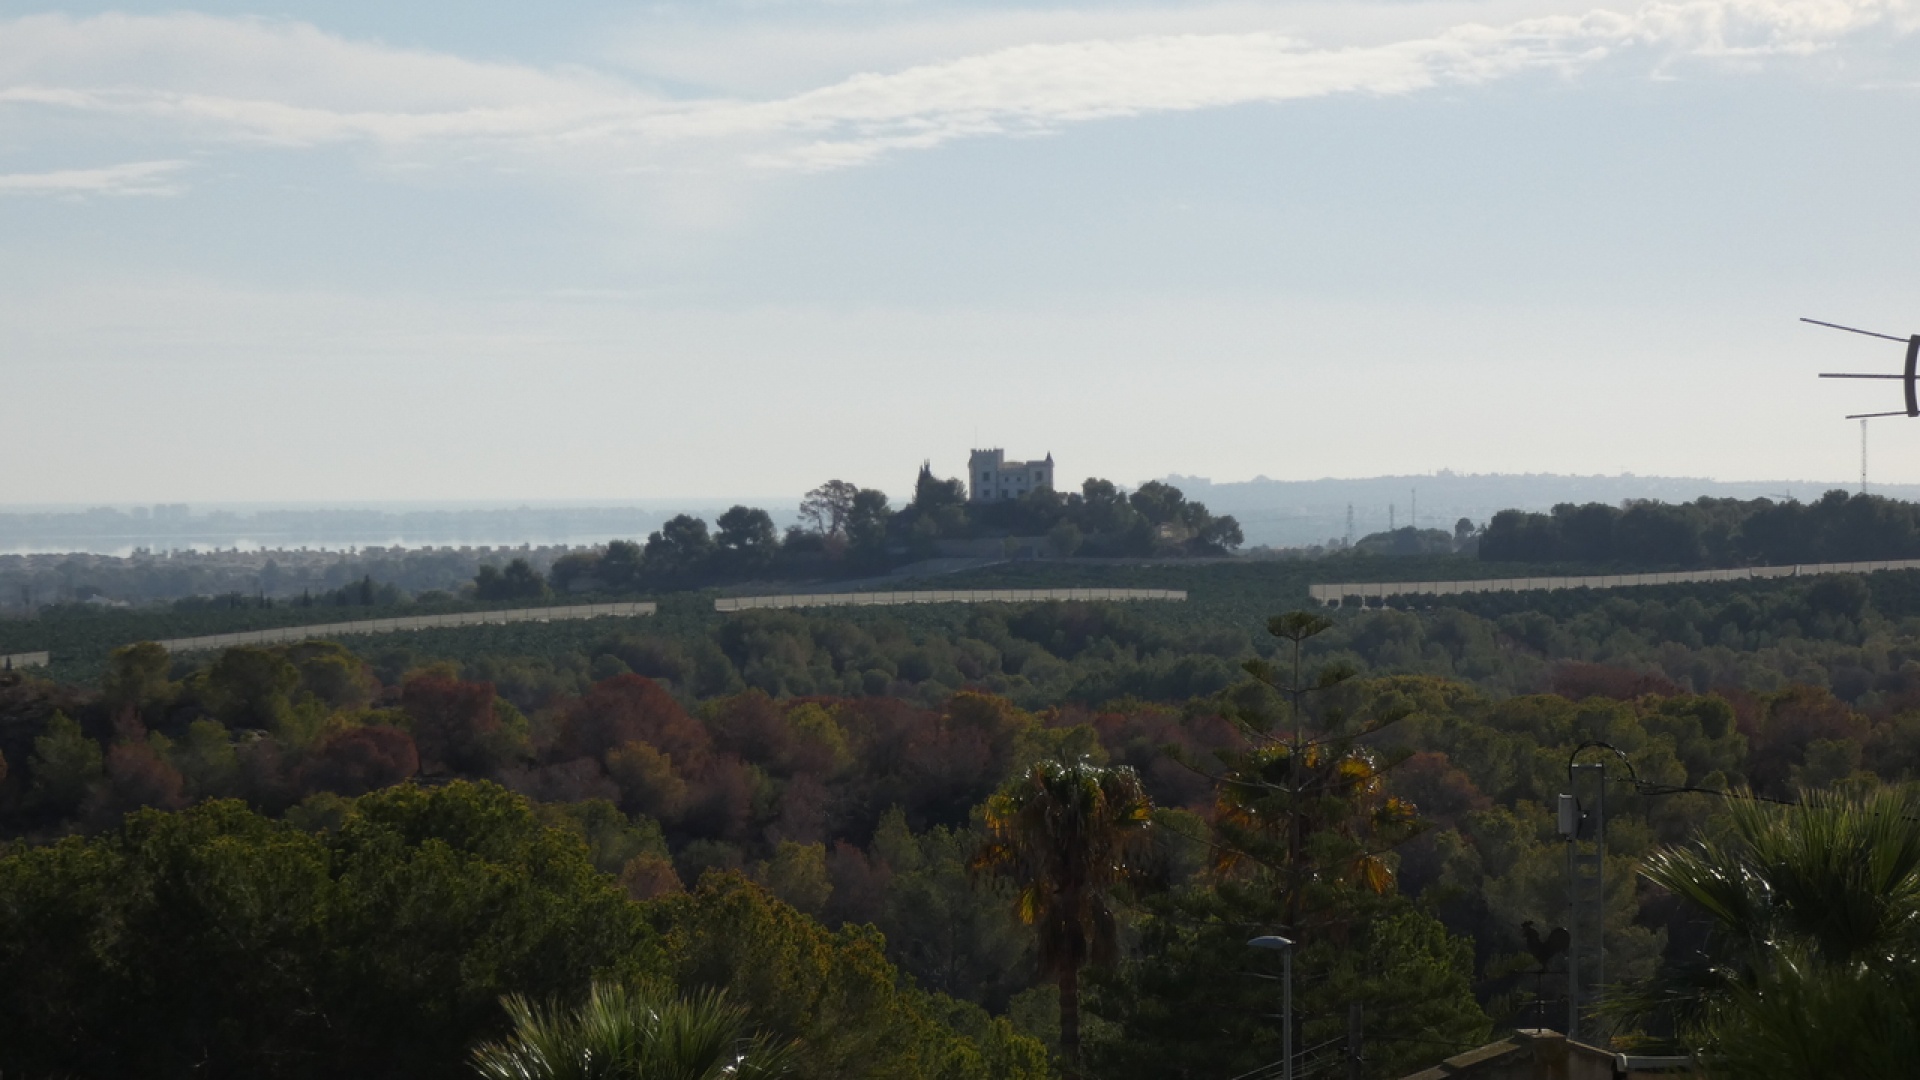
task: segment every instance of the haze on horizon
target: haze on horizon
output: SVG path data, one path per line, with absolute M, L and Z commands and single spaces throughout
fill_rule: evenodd
M 1057 456 L 1065 476 L 1307 479 L 1456 471 L 1796 480 L 1854 477 L 1860 434 L 1842 415 L 1897 406 L 1889 386 L 1819 384 L 1818 370 L 1894 370 L 1899 347 L 1797 324 L 1803 314 L 1902 335 L 1920 329 L 1915 259 L 1920 7 L 1902 0 L 963 3 L 829 0 L 608 3 L 134 3 L 16 6 L 0 22 L 0 476 L 0 504 L 704 499 L 804 490 L 832 476 L 902 493 L 920 460 L 959 476 L 970 445 Z M 1920 483 L 1920 425 L 1880 420 L 1871 431 L 1876 483 Z

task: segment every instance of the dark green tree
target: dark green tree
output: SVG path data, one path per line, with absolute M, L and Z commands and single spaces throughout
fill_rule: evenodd
M 963 481 L 956 479 L 941 479 L 934 476 L 929 462 L 924 462 L 916 478 L 913 498 L 911 504 L 912 508 L 924 514 L 931 514 L 945 507 L 965 506 L 966 501 L 966 489 Z
M 225 650 L 197 680 L 197 688 L 201 698 L 225 724 L 232 728 L 271 729 L 278 725 L 292 707 L 294 695 L 301 685 L 301 672 L 280 650 L 249 646 L 239 646 Z
M 624 540 L 615 540 L 609 542 L 597 568 L 597 572 L 608 590 L 616 592 L 635 592 L 641 588 L 644 552 L 640 544 Z
M 503 570 L 488 564 L 480 567 L 475 579 L 475 594 L 477 599 L 488 601 L 510 601 L 543 598 L 548 592 L 546 579 L 525 559 L 516 557 Z
M 735 505 L 716 520 L 717 532 L 714 539 L 720 566 L 725 573 L 732 575 L 747 575 L 763 572 L 771 566 L 779 551 L 779 538 L 770 516 L 764 510 Z
M 835 478 L 806 493 L 800 505 L 799 516 L 812 532 L 824 536 L 838 536 L 844 534 L 859 488 L 850 483 Z
M 661 973 L 652 933 L 612 879 L 594 871 L 578 838 L 540 826 L 522 799 L 495 786 L 457 783 L 429 791 L 403 786 L 357 799 L 337 829 L 316 836 L 252 813 L 236 802 L 212 802 L 179 813 L 137 812 L 110 834 L 0 855 L 0 1071 L 31 1076 L 455 1077 L 469 1046 L 500 1031 L 499 997 L 510 991 L 547 997 L 581 988 L 596 971 L 626 977 Z
M 649 537 L 645 546 L 645 564 L 647 575 L 654 580 L 665 583 L 686 583 L 697 579 L 709 571 L 716 547 L 704 520 L 690 515 L 681 514 L 671 519 Z
M 70 816 L 104 776 L 104 751 L 99 743 L 85 734 L 78 724 L 64 714 L 56 712 L 49 721 L 43 733 L 33 740 L 33 753 L 28 762 L 28 771 L 32 778 L 31 799 L 41 809 L 59 816 Z
M 849 508 L 845 524 L 849 556 L 860 564 L 875 567 L 883 565 L 887 560 L 888 528 L 893 515 L 885 493 L 872 489 L 861 489 L 855 495 Z
M 1081 519 L 1078 523 L 1084 532 L 1117 535 L 1131 530 L 1141 517 L 1131 506 L 1127 497 L 1110 481 L 1090 477 L 1083 483 L 1078 503 L 1071 506 Z
M 1175 486 L 1159 481 L 1147 481 L 1127 497 L 1132 509 L 1150 524 L 1157 526 L 1180 522 L 1186 502 L 1183 492 Z
M 606 587 L 599 573 L 604 557 L 602 553 L 594 551 L 575 551 L 562 556 L 554 561 L 548 575 L 551 586 L 556 592 L 563 594 L 584 591 L 592 587 Z
M 924 993 L 905 982 L 887 960 L 878 934 L 869 926 L 847 926 L 833 933 L 735 873 L 708 872 L 691 892 L 662 897 L 647 909 L 668 950 L 673 980 L 684 992 L 724 986 L 729 999 L 745 1008 L 754 1027 L 795 1042 L 799 1075 L 809 1080 L 907 1078 L 937 1080 L 1040 1080 L 1047 1075 L 1044 1048 L 972 1006 Z
M 130 709 L 137 713 L 151 706 L 167 703 L 179 688 L 169 680 L 171 657 L 165 648 L 152 642 L 141 642 L 114 650 L 110 656 L 106 673 L 102 681 L 103 699 L 111 710 Z

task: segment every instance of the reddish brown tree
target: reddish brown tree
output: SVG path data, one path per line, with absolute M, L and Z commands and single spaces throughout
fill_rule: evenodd
M 740 842 L 749 839 L 754 832 L 755 804 L 759 786 L 752 771 L 735 756 L 725 755 L 711 759 L 698 777 L 689 784 L 681 825 L 695 836 Z
M 421 675 L 408 680 L 401 693 L 401 708 L 409 717 L 423 775 L 451 773 L 486 776 L 500 765 L 502 725 L 494 710 L 495 688 L 491 682 L 466 682 L 440 675 Z
M 619 787 L 604 773 L 599 762 L 590 757 L 580 757 L 531 769 L 515 767 L 503 770 L 500 775 L 501 782 L 513 790 L 538 802 L 571 804 L 595 800 L 617 801 L 620 797 Z
M 884 859 L 871 858 L 860 849 L 845 841 L 838 841 L 828 849 L 826 860 L 832 891 L 824 916 L 828 925 L 879 923 L 885 914 L 888 886 L 893 876 L 893 870 Z
M 779 796 L 776 819 L 767 829 L 768 840 L 776 844 L 782 841 L 804 844 L 822 843 L 827 840 L 833 799 L 829 788 L 813 775 L 802 773 L 786 782 Z
M 1161 706 L 1143 705 L 1124 712 L 1106 712 L 1091 716 L 1077 708 L 1051 710 L 1042 718 L 1049 728 L 1089 723 L 1113 764 L 1134 768 L 1156 805 L 1206 812 L 1212 805 L 1214 794 L 1213 778 L 1181 762 L 1211 760 L 1216 751 L 1245 749 L 1247 743 L 1239 728 L 1230 720 L 1213 711 L 1187 718 L 1180 710 Z M 1165 753 L 1168 746 L 1179 748 L 1179 758 Z
M 685 892 L 684 884 L 670 860 L 657 854 L 643 853 L 632 858 L 623 867 L 619 876 L 620 884 L 635 901 L 648 901 L 664 895 Z
M 712 753 L 712 741 L 705 728 L 691 717 L 658 683 L 638 675 L 619 675 L 596 684 L 567 711 L 553 755 L 556 761 L 588 756 L 603 760 L 608 751 L 634 741 L 646 742 L 669 756 L 683 776 L 696 773 Z
M 1595 697 L 1629 701 L 1650 694 L 1663 697 L 1673 696 L 1686 692 L 1679 685 L 1663 675 L 1599 664 L 1569 661 L 1556 665 L 1551 678 L 1551 692 L 1574 701 Z
M 398 783 L 419 773 L 419 757 L 414 741 L 407 733 L 389 726 L 373 725 L 341 731 L 327 738 L 298 770 L 297 779 L 301 788 L 309 792 L 329 791 L 348 796 L 356 796 Z
M 1866 719 L 1821 687 L 1798 684 L 1761 698 L 1763 712 L 1756 731 L 1750 735 L 1750 752 L 1748 760 L 1748 780 L 1758 792 L 1781 797 L 1792 795 L 1794 767 L 1805 763 L 1808 747 L 1816 741 L 1863 742 L 1869 732 Z
M 146 807 L 172 811 L 185 807 L 184 781 L 180 773 L 165 761 L 144 741 L 120 741 L 110 747 L 105 758 L 106 781 L 88 797 L 85 814 L 103 822 L 112 822 L 131 810 Z
M 1424 751 L 1412 755 L 1388 771 L 1388 786 L 1398 796 L 1416 806 L 1422 817 L 1449 827 L 1457 826 L 1467 814 L 1489 808 L 1493 801 L 1480 791 L 1468 774 L 1453 764 L 1444 752 Z
M 745 760 L 779 772 L 786 772 L 791 738 L 785 710 L 763 691 L 753 690 L 721 700 L 714 704 L 706 715 L 707 725 L 719 750 L 736 754 Z

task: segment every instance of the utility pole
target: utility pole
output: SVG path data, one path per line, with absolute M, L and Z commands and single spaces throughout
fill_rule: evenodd
M 1417 488 L 1411 489 L 1410 508 L 1410 527 L 1416 530 L 1418 529 L 1417 502 Z
M 1345 546 L 1351 548 L 1355 538 L 1355 525 L 1353 504 L 1349 503 L 1347 507 L 1346 518 Z
M 1363 1005 L 1357 1001 L 1349 1004 L 1347 1044 L 1348 1080 L 1364 1080 L 1363 1033 Z
M 1569 780 L 1574 792 L 1560 798 L 1560 832 L 1566 838 L 1569 910 L 1568 989 L 1567 1037 L 1571 1040 L 1580 1036 L 1583 1013 L 1589 1013 L 1604 972 L 1604 764 L 1598 763 L 1569 765 Z
M 1281 952 L 1283 968 L 1283 1059 L 1282 1080 L 1294 1080 L 1293 1042 L 1292 963 L 1292 955 L 1295 944 L 1293 940 L 1277 935 L 1263 935 L 1248 942 L 1249 947 Z
M 1577 760 L 1583 751 L 1597 748 L 1612 752 L 1626 768 L 1630 779 L 1634 773 L 1631 762 L 1619 750 L 1604 742 L 1584 742 L 1571 753 L 1568 764 L 1569 791 L 1559 797 L 1558 830 L 1567 843 L 1568 903 L 1568 1039 L 1578 1039 L 1586 1026 L 1588 1043 L 1605 1048 L 1609 1038 L 1598 1017 L 1605 980 L 1605 796 L 1608 779 L 1606 760 L 1582 763 Z

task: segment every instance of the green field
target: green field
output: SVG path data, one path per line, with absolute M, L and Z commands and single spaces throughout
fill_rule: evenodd
M 0 653 L 48 651 L 53 662 L 45 674 L 62 681 L 93 682 L 111 650 L 135 642 L 371 619 L 545 606 L 554 600 L 515 602 L 492 601 L 374 606 L 246 607 L 179 610 L 162 606 L 129 609 L 97 608 L 75 605 L 47 609 L 32 619 L 0 620 Z M 448 647 L 493 651 L 497 646 L 518 646 L 524 641 L 513 632 L 532 631 L 531 641 L 572 640 L 565 622 L 516 624 L 494 627 L 453 628 L 349 638 L 356 648 L 372 649 L 374 642 L 435 642 L 443 639 Z M 633 621 L 609 619 L 579 622 L 583 641 L 606 635 L 606 623 Z M 673 597 L 663 610 L 683 611 L 700 606 L 690 594 Z M 488 634 L 508 635 L 496 640 Z
M 1408 558 L 1352 557 L 1320 560 L 1253 560 L 1128 564 L 1058 561 L 1008 563 L 934 578 L 905 579 L 884 588 L 914 587 L 943 589 L 1132 587 L 1186 590 L 1186 602 L 1134 602 L 1128 606 L 1141 620 L 1177 637 L 1225 631 L 1256 637 L 1270 615 L 1306 606 L 1308 584 L 1330 581 L 1459 580 L 1534 574 L 1595 573 L 1593 567 L 1494 564 L 1456 557 Z M 111 650 L 131 642 L 364 619 L 557 603 L 550 600 L 511 604 L 473 602 L 420 605 L 175 609 L 170 608 L 104 609 L 73 606 L 51 609 L 32 619 L 0 621 L 0 652 L 50 651 L 53 660 L 48 675 L 66 681 L 93 682 Z M 727 616 L 712 611 L 713 590 L 700 590 L 656 596 L 577 596 L 578 602 L 618 599 L 653 599 L 661 604 L 660 613 L 648 619 L 611 619 L 417 631 L 350 638 L 346 643 L 365 654 L 405 651 L 424 659 L 461 659 L 502 655 L 543 659 L 580 655 L 612 636 L 640 634 L 685 640 L 705 636 Z M 874 609 L 821 609 L 858 626 L 902 624 L 916 633 L 951 636 L 966 629 L 973 605 L 931 605 Z

